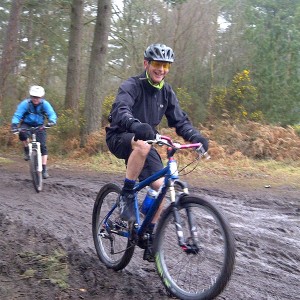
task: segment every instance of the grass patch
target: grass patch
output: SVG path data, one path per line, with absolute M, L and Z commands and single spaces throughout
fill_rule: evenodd
M 69 270 L 67 262 L 67 254 L 63 251 L 55 251 L 49 255 L 42 255 L 37 253 L 29 252 L 19 253 L 18 255 L 21 260 L 26 267 L 26 269 L 21 276 L 25 279 L 32 278 L 37 279 L 41 281 L 49 281 L 53 284 L 56 285 L 62 289 L 68 288 L 68 280 Z
M 271 160 L 255 160 L 243 156 L 237 159 L 230 156 L 226 158 L 222 158 L 207 160 L 201 160 L 193 163 L 184 169 L 184 167 L 194 160 L 196 156 L 188 155 L 178 155 L 177 159 L 179 170 L 183 169 L 180 173 L 181 179 L 195 185 L 206 187 L 215 186 L 226 186 L 251 188 L 262 187 L 271 185 L 273 187 L 283 185 L 288 185 L 296 188 L 300 188 L 300 161 L 290 161 L 286 162 Z M 51 158 L 50 165 L 60 168 L 75 169 L 81 168 L 86 170 L 116 174 L 125 174 L 126 170 L 124 161 L 116 158 L 108 152 L 104 152 L 95 156 L 86 157 L 81 159 L 69 159 Z M 166 163 L 165 157 L 162 162 Z
M 125 160 L 117 159 L 115 156 L 108 152 L 104 153 L 99 153 L 98 155 L 91 157 L 88 165 L 90 169 L 97 171 L 104 171 L 104 170 L 109 173 L 117 173 L 121 172 L 124 173 L 126 169 L 126 167 L 124 161 Z
M 9 164 L 13 162 L 11 159 L 5 158 L 0 156 L 0 163 L 1 165 L 5 164 Z
M 186 169 L 181 173 L 187 173 L 191 171 L 187 176 L 187 181 L 191 183 L 200 186 L 207 187 L 211 186 L 215 187 L 250 188 L 248 189 L 268 187 L 266 186 L 277 187 L 287 185 L 293 188 L 300 188 L 300 161 L 286 162 L 280 162 L 272 160 L 255 160 L 246 158 L 237 159 L 227 158 L 226 159 L 208 160 L 209 161 L 201 160 L 193 171 L 193 164 Z M 187 163 L 180 159 L 179 164 L 179 170 Z M 180 178 L 185 180 L 185 175 Z
M 123 160 L 117 159 L 115 156 L 108 152 L 100 153 L 93 156 L 84 156 L 80 158 L 74 158 L 57 156 L 53 156 L 53 155 L 49 157 L 49 166 L 65 169 L 75 168 L 73 169 L 83 169 L 100 172 L 113 173 L 125 173 L 126 169 L 125 165 Z

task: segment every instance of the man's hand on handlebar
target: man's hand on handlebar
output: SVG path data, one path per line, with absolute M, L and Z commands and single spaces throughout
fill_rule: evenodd
M 208 150 L 209 145 L 208 140 L 201 135 L 199 134 L 195 134 L 192 139 L 192 143 L 201 143 L 204 151 L 203 153 L 207 152 Z M 199 149 L 199 150 L 203 151 L 200 149 Z
M 135 134 L 135 136 L 134 140 L 142 140 L 146 141 L 147 140 L 151 140 L 155 138 L 155 135 L 152 128 L 149 124 L 145 123 L 134 122 L 131 126 L 130 130 Z

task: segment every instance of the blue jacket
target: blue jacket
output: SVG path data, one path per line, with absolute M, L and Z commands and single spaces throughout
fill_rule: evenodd
M 12 118 L 12 124 L 18 124 L 21 122 L 29 125 L 30 126 L 36 126 L 43 125 L 44 123 L 45 118 L 47 118 L 49 122 L 52 122 L 56 124 L 57 118 L 57 116 L 53 108 L 50 103 L 46 100 L 45 99 L 41 99 L 41 103 L 36 106 L 33 105 L 30 98 L 24 100 L 18 105 L 16 110 Z

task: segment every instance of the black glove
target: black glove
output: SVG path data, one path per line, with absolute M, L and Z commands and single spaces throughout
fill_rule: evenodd
M 149 124 L 145 123 L 134 122 L 131 126 L 129 130 L 135 134 L 135 140 L 151 140 L 155 139 L 155 134 L 152 128 Z
M 53 122 L 48 122 L 46 126 L 49 127 L 54 126 L 56 124 Z
M 194 143 L 200 143 L 202 144 L 205 151 L 207 152 L 209 145 L 208 140 L 199 134 L 197 134 L 193 136 L 191 142 Z
M 13 132 L 17 132 L 18 130 L 18 124 L 11 124 L 11 131 Z

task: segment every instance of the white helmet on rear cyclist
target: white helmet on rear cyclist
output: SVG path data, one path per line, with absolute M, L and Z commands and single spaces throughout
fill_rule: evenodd
M 43 97 L 45 95 L 45 91 L 43 87 L 41 86 L 33 85 L 35 86 L 31 86 L 29 91 L 29 95 L 35 97 Z

